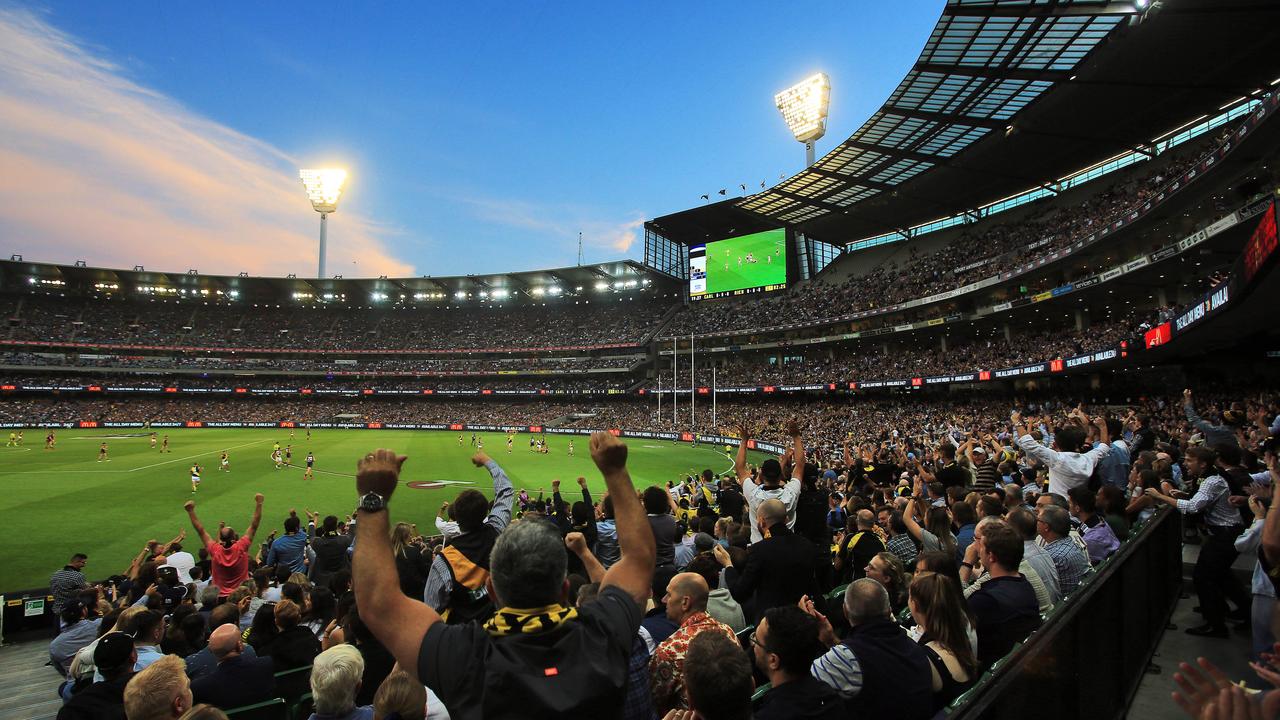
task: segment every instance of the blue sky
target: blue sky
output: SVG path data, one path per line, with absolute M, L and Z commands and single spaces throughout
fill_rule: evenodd
M 25 179 L 0 206 L 0 249 L 34 259 L 177 269 L 198 263 L 201 272 L 313 273 L 316 218 L 288 176 L 296 165 L 341 164 L 352 171 L 351 187 L 331 225 L 331 271 L 350 275 L 484 273 L 574 264 L 578 231 L 583 231 L 587 262 L 642 255 L 642 220 L 699 204 L 702 193 L 778 180 L 801 169 L 804 149 L 791 138 L 772 103 L 772 93 L 820 69 L 833 77 L 831 119 L 818 153 L 827 151 L 875 110 L 910 67 L 937 19 L 942 0 L 812 3 L 801 18 L 790 3 L 563 3 L 494 5 L 325 3 L 130 3 L 0 4 L 0 162 L 11 162 Z M 65 219 L 94 187 L 110 187 L 111 218 Z M 85 124 L 62 128 L 69 116 Z

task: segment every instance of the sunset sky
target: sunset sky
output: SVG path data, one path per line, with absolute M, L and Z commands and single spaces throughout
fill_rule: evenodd
M 819 155 L 846 137 L 880 105 L 914 61 L 944 5 L 941 0 L 900 0 L 894 3 L 810 3 L 801 18 L 791 3 L 518 3 L 485 5 L 308 3 L 0 3 L 0 253 L 30 260 L 213 273 L 313 276 L 318 223 L 297 179 L 298 167 L 343 166 L 351 173 L 349 188 L 330 224 L 329 272 L 354 276 L 488 273 L 574 264 L 578 232 L 583 232 L 587 262 L 641 256 L 643 220 L 698 205 L 702 194 L 772 183 L 801 169 L 804 155 L 773 106 L 772 94 L 820 69 L 833 78 L 831 118 Z

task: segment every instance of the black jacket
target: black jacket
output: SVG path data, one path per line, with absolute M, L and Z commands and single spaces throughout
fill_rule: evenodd
M 803 677 L 770 689 L 752 703 L 754 720 L 842 720 L 848 717 L 843 701 L 837 691 L 806 673 Z
M 312 665 L 315 656 L 321 652 L 320 643 L 310 629 L 301 624 L 280 633 L 258 650 L 259 655 L 268 656 L 273 660 L 276 672 Z
M 744 606 L 744 611 L 751 622 L 758 624 L 765 611 L 774 607 L 796 604 L 802 595 L 819 595 L 816 580 L 816 553 L 814 545 L 806 539 L 791 532 L 783 522 L 770 528 L 770 537 L 751 545 L 744 566 L 740 569 L 733 567 L 727 569 L 725 577 L 731 595 Z
M 73 696 L 68 702 L 59 709 L 56 720 L 125 720 L 122 692 L 134 673 L 128 673 L 114 680 L 94 683 Z
M 272 699 L 275 691 L 274 669 L 273 662 L 270 658 L 239 655 L 219 663 L 215 670 L 192 681 L 191 688 L 194 703 L 208 703 L 223 709 L 236 708 Z

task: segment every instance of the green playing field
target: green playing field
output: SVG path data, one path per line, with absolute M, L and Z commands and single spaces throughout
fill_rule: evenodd
M 785 231 L 780 229 L 767 231 L 716 242 L 708 245 L 706 263 L 708 294 L 782 283 L 786 283 L 785 250 Z
M 0 592 L 45 587 L 49 577 L 76 551 L 89 555 L 86 575 L 93 580 L 124 572 L 134 556 L 150 538 L 164 542 L 190 527 L 182 504 L 194 497 L 199 516 L 209 529 L 223 521 L 242 532 L 252 516 L 254 493 L 266 495 L 260 538 L 281 527 L 291 508 L 345 517 L 355 506 L 354 468 L 357 459 L 372 449 L 387 447 L 408 456 L 401 484 L 390 505 L 392 520 L 416 523 L 424 534 L 434 534 L 435 511 L 463 489 L 473 487 L 493 496 L 489 473 L 471 464 L 470 431 L 458 442 L 458 432 L 324 429 L 313 430 L 310 443 L 301 428 L 291 440 L 289 430 L 235 429 L 168 430 L 171 453 L 151 448 L 148 435 L 129 430 L 58 430 L 56 450 L 43 450 L 44 431 L 28 429 L 22 448 L 0 448 L 0 514 L 6 519 L 0 527 Z M 504 468 L 516 488 L 550 492 L 552 478 L 560 478 L 566 501 L 580 500 L 575 478 L 585 476 L 596 500 L 605 485 L 590 458 L 587 436 L 572 436 L 576 455 L 567 456 L 570 436 L 548 435 L 549 454 L 532 454 L 528 434 L 517 435 L 510 455 L 502 432 L 478 433 L 488 454 Z M 630 471 L 638 489 L 709 468 L 720 474 L 733 465 L 723 447 L 701 446 L 628 438 Z M 274 442 L 292 446 L 293 467 L 277 471 L 269 456 Z M 315 453 L 315 479 L 304 482 L 302 465 L 308 450 Z M 192 495 L 189 470 L 193 462 L 202 465 L 202 485 Z M 414 489 L 405 484 L 416 481 L 444 481 L 450 484 L 438 489 Z M 229 451 L 231 472 L 218 471 L 219 454 Z M 110 461 L 97 463 L 98 446 L 107 441 Z M 758 463 L 767 456 L 753 452 L 751 462 Z M 195 554 L 199 542 L 184 543 Z

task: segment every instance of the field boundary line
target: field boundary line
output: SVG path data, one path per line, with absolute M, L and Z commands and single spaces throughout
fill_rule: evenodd
M 204 456 L 216 454 L 227 451 L 264 443 L 271 441 L 269 440 L 260 440 L 227 447 L 226 448 L 168 460 L 131 469 L 125 472 L 134 472 L 177 462 L 182 462 Z

